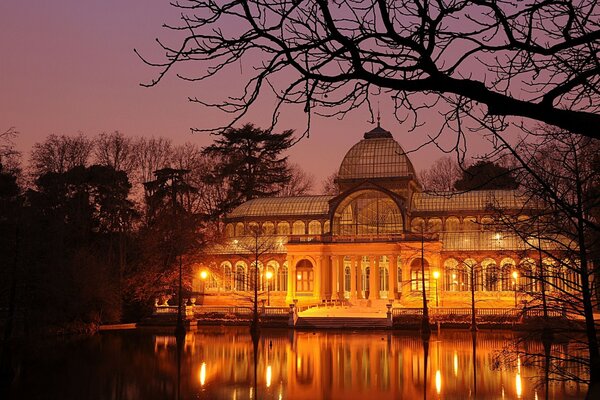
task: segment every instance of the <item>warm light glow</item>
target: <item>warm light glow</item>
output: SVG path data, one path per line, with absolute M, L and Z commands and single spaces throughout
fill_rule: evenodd
M 301 280 L 302 279 L 302 275 L 303 274 L 299 273 L 297 275 L 297 280 Z
M 515 279 L 515 281 L 518 277 L 518 273 L 517 271 L 513 271 L 512 274 L 513 279 Z
M 496 233 L 494 237 L 497 241 L 498 240 L 502 239 L 502 237 L 500 233 Z
M 201 386 L 203 386 L 205 385 L 206 377 L 206 363 L 202 363 L 201 366 L 199 376 L 199 378 Z
M 267 280 L 269 280 L 273 278 L 273 272 L 269 270 L 269 271 L 266 272 L 265 276 Z
M 208 272 L 206 270 L 202 270 L 200 273 L 200 277 L 203 281 L 204 280 L 208 277 Z
M 453 273 L 452 276 L 452 280 L 455 280 L 456 278 L 456 274 Z
M 515 383 L 516 387 L 516 393 L 518 398 L 521 398 L 522 394 L 522 384 L 520 372 L 516 374 L 516 379 Z
M 440 370 L 437 370 L 435 376 L 435 381 L 437 395 L 441 393 L 441 374 Z
M 266 387 L 270 387 L 271 386 L 272 374 L 272 369 L 271 365 L 269 365 L 267 366 L 266 375 Z
M 457 353 L 458 352 L 454 351 L 453 363 L 454 371 L 454 375 L 457 376 L 458 372 L 458 358 Z
M 438 280 L 436 279 L 438 279 L 440 275 L 439 271 L 434 271 L 433 274 L 434 279 Z

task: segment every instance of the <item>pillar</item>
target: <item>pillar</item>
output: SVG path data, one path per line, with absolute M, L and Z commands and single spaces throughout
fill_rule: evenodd
M 292 302 L 295 297 L 296 291 L 295 293 L 296 281 L 296 270 L 293 256 L 287 255 L 286 259 L 288 267 L 288 275 L 287 279 L 288 279 L 287 291 L 286 300 L 288 304 Z
M 370 256 L 369 259 L 370 263 L 370 267 L 369 286 L 370 286 L 369 297 L 370 300 L 379 299 L 379 257 L 374 256 Z
M 388 285 L 388 299 L 396 300 L 397 296 L 396 297 L 397 289 L 397 254 L 392 255 L 387 257 L 389 261 L 388 264 L 389 274 L 388 276 L 389 280 Z
M 363 299 L 365 298 L 364 293 L 365 288 L 363 286 L 363 274 L 362 263 L 362 259 L 361 255 L 356 257 L 357 285 L 357 298 L 359 299 Z
M 353 256 L 351 258 L 351 264 L 350 268 L 351 274 L 350 297 L 351 299 L 355 299 L 359 298 L 358 296 L 358 292 L 357 287 L 358 289 L 357 280 L 356 258 L 357 257 Z
M 322 273 L 322 256 L 316 256 L 316 264 L 314 272 L 313 270 L 314 283 L 313 292 L 313 296 L 320 302 L 322 298 L 322 286 L 323 288 L 322 281 L 323 278 Z
M 345 295 L 345 291 L 344 287 L 345 281 L 345 273 L 344 256 L 337 256 L 338 266 L 338 284 L 339 282 L 338 290 L 338 299 L 343 300 Z
M 338 292 L 339 276 L 338 272 L 339 266 L 339 261 L 338 257 L 328 256 L 329 260 L 329 272 L 331 277 L 330 294 L 330 299 L 338 299 Z

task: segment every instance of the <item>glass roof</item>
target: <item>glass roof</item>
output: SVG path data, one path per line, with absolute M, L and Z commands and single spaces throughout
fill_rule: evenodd
M 464 251 L 511 250 L 523 250 L 528 248 L 522 239 L 513 234 L 505 232 L 501 233 L 475 231 L 471 232 L 442 232 L 439 239 L 443 245 L 443 251 L 456 250 Z
M 415 178 L 416 174 L 412 164 L 402 148 L 391 136 L 389 137 L 376 137 L 363 139 L 352 147 L 345 156 L 341 164 L 338 175 L 338 179 L 361 179 L 387 177 L 405 177 L 411 175 Z
M 437 194 L 427 193 L 415 193 L 413 196 L 413 210 L 418 212 L 421 211 L 432 211 L 436 212 L 469 210 L 484 211 L 491 208 L 513 209 L 522 209 L 523 203 L 519 198 L 518 192 L 513 190 L 483 190 L 481 191 L 473 191 L 461 193 L 441 193 Z
M 254 199 L 244 203 L 233 210 L 228 216 L 228 218 L 250 217 L 267 217 L 290 216 L 308 216 L 312 215 L 319 216 L 324 216 L 328 214 L 329 208 L 329 202 L 334 196 L 319 195 L 319 196 L 278 197 Z

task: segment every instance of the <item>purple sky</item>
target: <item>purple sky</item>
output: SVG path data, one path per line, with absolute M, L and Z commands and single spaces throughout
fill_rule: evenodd
M 134 47 L 147 56 L 159 54 L 154 38 L 168 36 L 161 27 L 164 22 L 177 23 L 178 13 L 164 0 L 1 0 L 0 8 L 0 131 L 14 125 L 20 133 L 17 146 L 25 151 L 49 134 L 74 134 L 80 131 L 90 135 L 117 130 L 132 136 L 168 136 L 178 143 L 188 141 L 206 146 L 212 139 L 205 134 L 191 134 L 189 127 L 209 128 L 223 123 L 227 117 L 188 102 L 187 96 L 202 97 L 202 92 L 213 94 L 241 85 L 241 77 L 235 74 L 221 81 L 214 81 L 202 87 L 177 80 L 174 75 L 168 77 L 158 86 L 150 89 L 139 86 L 139 82 L 146 82 L 157 73 L 141 62 L 133 52 Z M 346 151 L 374 126 L 368 123 L 369 116 L 366 109 L 354 113 L 342 121 L 314 117 L 311 137 L 300 142 L 290 152 L 291 160 L 300 164 L 319 181 L 337 169 Z M 432 122 L 413 134 L 393 120 L 386 99 L 381 98 L 382 125 L 393 133 L 396 140 L 408 151 L 417 147 L 425 141 L 425 133 L 437 130 L 437 123 Z M 299 108 L 284 113 L 279 128 L 303 131 L 305 117 Z M 443 154 L 431 145 L 410 156 L 418 171 Z M 263 101 L 246 120 L 263 127 L 269 117 L 270 101 Z M 482 139 L 474 137 L 471 144 L 474 154 L 483 151 Z M 434 122 L 438 115 L 432 110 L 430 117 Z

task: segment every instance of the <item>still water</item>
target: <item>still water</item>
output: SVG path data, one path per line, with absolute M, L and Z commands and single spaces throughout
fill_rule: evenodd
M 568 377 L 560 382 L 546 383 L 544 376 L 557 377 L 556 371 L 565 370 L 574 377 L 584 375 L 583 368 L 576 364 L 556 360 L 551 356 L 572 353 L 571 342 L 554 343 L 544 354 L 544 345 L 535 341 L 515 342 L 517 336 L 511 332 L 478 332 L 474 338 L 468 331 L 444 331 L 439 335 L 433 334 L 428 342 L 423 342 L 420 336 L 407 333 L 373 332 L 303 332 L 283 330 L 263 330 L 256 346 L 245 328 L 227 327 L 211 327 L 188 333 L 178 347 L 175 337 L 165 332 L 139 330 L 103 333 L 92 337 L 45 342 L 21 348 L 15 356 L 17 371 L 11 394 L 16 399 L 230 399 L 342 399 L 346 400 L 361 399 L 572 399 L 584 397 L 587 388 Z

